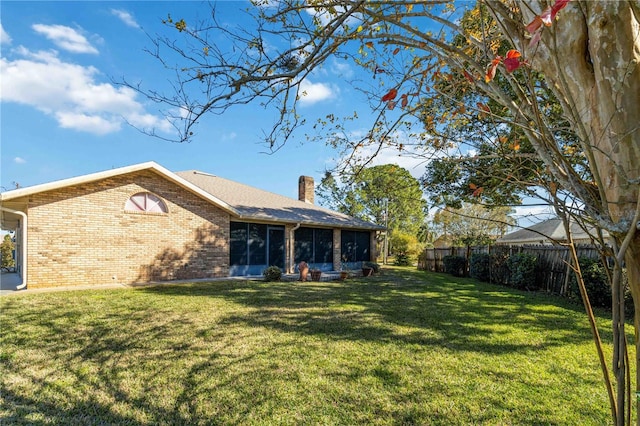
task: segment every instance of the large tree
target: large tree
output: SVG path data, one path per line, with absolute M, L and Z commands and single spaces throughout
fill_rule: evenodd
M 177 54 L 175 94 L 147 93 L 173 108 L 172 116 L 183 141 L 191 137 L 195 123 L 208 112 L 220 113 L 230 106 L 262 99 L 266 105 L 274 105 L 280 118 L 266 139 L 276 148 L 287 140 L 293 130 L 305 121 L 296 108 L 308 76 L 333 56 L 349 60 L 363 68 L 370 77 L 359 89 L 369 93 L 375 121 L 367 135 L 352 141 L 344 125 L 331 116 L 321 118 L 326 129 L 322 134 L 329 142 L 351 151 L 350 159 L 368 161 L 357 154 L 368 146 L 380 147 L 396 143 L 401 151 L 408 140 L 438 151 L 438 155 L 462 156 L 477 148 L 441 134 L 442 129 L 453 117 L 485 115 L 491 122 L 501 147 L 516 159 L 535 156 L 536 162 L 526 165 L 546 183 L 547 196 L 561 212 L 576 213 L 607 230 L 612 237 L 614 312 L 614 371 L 618 389 L 617 402 L 612 405 L 612 415 L 619 425 L 629 420 L 626 361 L 621 270 L 625 263 L 635 306 L 634 328 L 640 331 L 640 128 L 640 1 L 527 1 L 521 0 L 481 1 L 477 28 L 460 25 L 463 14 L 455 9 L 456 3 L 443 0 L 389 1 L 340 0 L 264 0 L 248 10 L 256 17 L 256 27 L 237 30 L 217 23 L 215 12 L 210 22 L 196 23 L 166 19 L 166 24 L 176 31 L 176 37 L 159 38 L 153 52 L 170 68 L 174 58 L 163 49 Z M 434 101 L 456 98 L 447 88 L 472 91 L 482 98 L 474 104 L 457 103 L 455 108 L 438 115 L 433 113 Z M 471 194 L 481 200 L 485 182 L 478 181 L 468 188 Z M 549 112 L 548 93 L 558 102 L 560 118 Z M 561 121 L 575 138 L 572 146 L 562 134 Z M 521 152 L 520 134 L 530 146 L 530 152 Z M 640 360 L 640 339 L 636 338 L 636 365 Z M 410 138 L 397 139 L 399 129 Z M 486 18 L 496 23 L 484 26 Z
M 387 227 L 392 234 L 395 230 L 417 235 L 425 219 L 427 208 L 419 182 L 405 169 L 396 165 L 389 164 L 365 168 L 353 175 L 343 176 L 339 181 L 328 171 L 317 189 L 319 196 L 327 206 L 337 210 Z

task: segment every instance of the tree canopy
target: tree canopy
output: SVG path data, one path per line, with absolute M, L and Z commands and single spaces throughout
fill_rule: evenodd
M 364 168 L 354 175 L 337 180 L 330 172 L 326 173 L 317 190 L 319 196 L 327 206 L 344 213 L 370 221 L 388 228 L 391 234 L 398 230 L 416 236 L 425 220 L 427 207 L 419 181 L 412 176 L 409 171 L 396 165 L 389 164 Z

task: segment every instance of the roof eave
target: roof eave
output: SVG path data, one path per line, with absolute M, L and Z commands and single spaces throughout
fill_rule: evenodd
M 125 174 L 133 173 L 146 170 L 150 170 L 161 175 L 166 179 L 189 191 L 211 203 L 217 206 L 228 213 L 238 216 L 238 211 L 228 204 L 196 186 L 167 169 L 152 161 L 75 177 L 8 191 L 0 193 L 0 201 L 4 202 L 28 196 L 39 193 L 60 189 L 65 187 L 89 183 Z

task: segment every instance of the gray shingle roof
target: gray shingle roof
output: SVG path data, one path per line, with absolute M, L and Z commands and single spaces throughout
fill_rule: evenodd
M 508 234 L 497 240 L 498 243 L 506 244 L 513 243 L 524 243 L 533 244 L 556 241 L 563 242 L 567 240 L 567 238 L 562 220 L 558 218 L 552 218 L 523 229 Z M 588 242 L 590 236 L 576 223 L 571 221 L 571 233 L 574 240 Z
M 231 206 L 238 214 L 238 219 L 286 223 L 300 223 L 304 225 L 310 225 L 362 229 L 385 229 L 383 227 L 351 217 L 347 215 L 301 201 L 273 193 L 206 173 L 194 170 L 174 173 L 177 175 Z

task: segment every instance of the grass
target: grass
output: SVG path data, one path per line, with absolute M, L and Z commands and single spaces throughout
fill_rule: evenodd
M 1 424 L 172 424 L 286 424 L 557 425 L 602 425 L 610 423 L 607 399 L 585 315 L 580 309 L 557 299 L 439 274 L 426 274 L 410 268 L 394 268 L 372 278 L 326 283 L 211 282 L 128 289 L 56 292 L 4 297 L 0 301 Z M 599 317 L 604 341 L 610 341 L 610 320 Z

